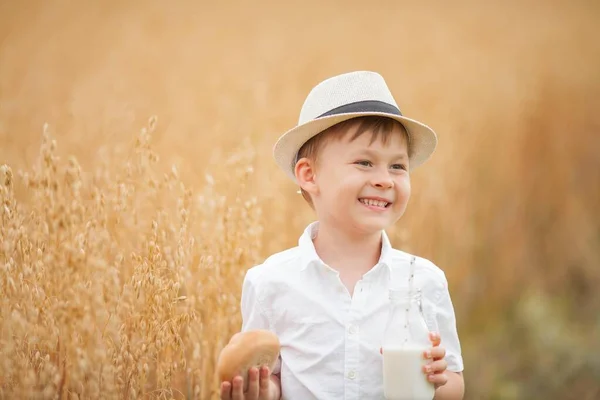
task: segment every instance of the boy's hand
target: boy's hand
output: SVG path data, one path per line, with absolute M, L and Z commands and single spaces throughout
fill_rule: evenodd
M 273 396 L 273 383 L 270 378 L 270 372 L 268 367 L 263 366 L 260 371 L 255 366 L 248 371 L 248 387 L 246 392 L 243 391 L 244 385 L 243 378 L 240 376 L 236 376 L 231 383 L 227 381 L 221 383 L 221 400 L 271 400 Z
M 433 347 L 424 352 L 424 357 L 433 361 L 424 367 L 423 370 L 427 375 L 428 380 L 434 384 L 436 389 L 446 384 L 448 380 L 448 378 L 445 372 L 447 367 L 447 363 L 444 358 L 446 352 L 444 348 L 439 346 L 441 339 L 438 333 L 430 333 L 429 337 Z

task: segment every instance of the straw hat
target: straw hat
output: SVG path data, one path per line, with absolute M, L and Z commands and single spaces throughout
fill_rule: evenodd
M 325 80 L 314 87 L 308 95 L 301 109 L 298 125 L 285 133 L 280 137 L 274 146 L 273 153 L 276 163 L 297 184 L 294 171 L 298 151 L 309 139 L 326 129 L 336 124 L 352 118 L 371 115 L 388 117 L 398 121 L 406 128 L 409 136 L 409 161 L 411 170 L 422 164 L 431 156 L 437 144 L 437 138 L 435 132 L 427 125 L 402 115 L 384 79 L 380 74 L 369 71 L 356 71 L 335 76 Z

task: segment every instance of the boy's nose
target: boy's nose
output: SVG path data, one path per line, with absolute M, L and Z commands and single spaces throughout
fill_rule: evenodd
M 372 181 L 372 185 L 375 187 L 384 189 L 388 189 L 393 187 L 394 183 L 389 174 L 383 173 L 381 173 L 374 177 Z

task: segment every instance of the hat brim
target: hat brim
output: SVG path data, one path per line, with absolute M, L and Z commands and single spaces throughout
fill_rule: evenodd
M 297 184 L 294 170 L 297 153 L 303 144 L 316 135 L 335 124 L 354 118 L 364 116 L 381 116 L 396 120 L 405 127 L 409 136 L 409 167 L 412 171 L 429 159 L 437 146 L 437 137 L 434 131 L 428 126 L 413 119 L 398 115 L 380 112 L 362 112 L 358 113 L 346 113 L 333 115 L 312 120 L 291 129 L 283 134 L 274 145 L 273 154 L 277 165 Z

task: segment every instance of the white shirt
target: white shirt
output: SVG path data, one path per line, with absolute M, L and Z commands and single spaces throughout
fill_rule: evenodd
M 299 240 L 299 246 L 272 255 L 261 264 L 248 269 L 244 279 L 241 299 L 242 331 L 254 329 L 267 329 L 278 335 L 281 345 L 280 358 L 273 372 L 281 374 L 282 400 L 383 399 L 382 357 L 379 352 L 388 315 L 388 289 L 390 282 L 390 268 L 401 273 L 407 270 L 412 255 L 392 248 L 386 233 L 382 232 L 382 249 L 379 262 L 358 281 L 352 297 L 340 279 L 338 272 L 327 266 L 318 257 L 312 241 L 318 228 L 317 221 L 308 226 Z M 446 352 L 448 370 L 458 372 L 464 370 L 454 312 L 444 272 L 428 260 L 416 256 L 414 280 L 415 287 L 420 287 L 424 297 L 428 299 L 433 310 Z

